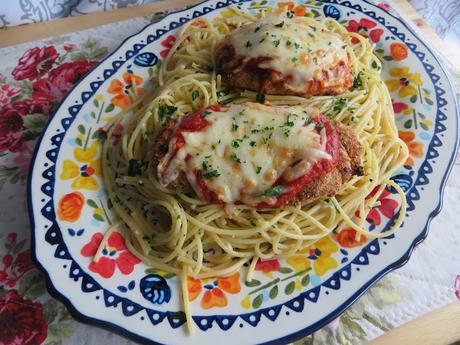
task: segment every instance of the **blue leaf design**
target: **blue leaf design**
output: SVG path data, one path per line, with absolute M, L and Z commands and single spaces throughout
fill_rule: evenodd
M 73 237 L 74 235 L 75 237 L 75 230 L 70 228 L 68 228 L 68 231 L 69 235 Z
M 340 252 L 344 255 L 348 255 L 348 252 L 344 249 L 340 249 Z
M 76 234 L 77 236 L 81 236 L 84 232 L 84 229 L 81 229 L 77 231 Z
M 171 291 L 168 285 L 166 280 L 161 276 L 155 274 L 151 274 L 146 276 L 142 278 L 139 285 L 141 293 L 145 299 L 155 304 L 161 304 L 169 302 L 171 295 Z
M 129 290 L 133 290 L 135 286 L 135 281 L 133 280 L 129 282 L 128 287 Z
M 154 66 L 157 62 L 158 59 L 155 54 L 154 54 L 150 52 L 143 52 L 145 53 L 138 54 L 134 59 L 134 64 L 141 67 L 145 67 Z
M 120 292 L 125 293 L 128 291 L 126 287 L 121 285 L 119 286 L 117 286 L 117 288 Z
M 341 262 L 342 264 L 348 261 L 348 259 L 349 258 L 345 257 L 341 259 Z
M 404 192 L 407 192 L 409 190 L 413 183 L 413 180 L 411 176 L 406 174 L 400 174 L 391 178 L 394 182 L 398 184 Z M 391 192 L 396 194 L 396 190 L 393 188 L 391 188 Z
M 325 5 L 323 8 L 323 12 L 325 16 L 325 17 L 329 17 L 335 19 L 335 20 L 339 20 L 341 16 L 340 10 L 336 7 L 332 5 Z

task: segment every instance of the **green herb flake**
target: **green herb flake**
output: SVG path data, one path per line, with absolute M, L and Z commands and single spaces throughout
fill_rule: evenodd
M 294 63 L 296 63 L 298 60 L 298 58 L 296 57 L 294 57 L 290 60 Z
M 279 38 L 278 40 L 275 40 L 272 42 L 275 47 L 278 47 L 280 43 L 280 42 Z
M 233 140 L 231 144 L 232 146 L 232 147 L 236 148 L 240 147 L 240 145 L 238 141 L 239 140 Z
M 199 97 L 200 93 L 198 90 L 195 90 L 193 91 L 191 97 L 192 95 L 192 101 L 194 101 Z
M 252 44 L 249 40 L 247 41 L 245 46 L 247 47 L 245 48 L 249 48 L 252 47 Z
M 258 94 L 257 92 L 256 99 L 257 102 L 262 104 L 265 103 L 265 95 L 263 93 L 259 92 Z
M 280 195 L 284 193 L 284 188 L 281 186 L 276 186 L 265 190 L 263 193 L 264 196 L 273 197 L 271 196 L 276 196 Z
M 362 86 L 363 84 L 361 77 L 361 74 L 363 74 L 363 71 L 361 71 L 355 76 L 352 87 L 349 89 L 352 91 Z
M 128 171 L 128 176 L 137 176 L 142 174 L 142 171 L 146 164 L 146 163 L 141 160 L 131 159 L 129 160 Z
M 275 27 L 277 27 L 282 28 L 284 25 L 284 21 L 281 22 L 275 25 Z
M 342 111 L 342 109 L 346 107 L 347 105 L 347 99 L 342 97 L 338 98 L 336 98 L 334 99 L 332 104 L 333 110 L 336 114 Z
M 230 159 L 234 161 L 239 164 L 243 163 L 242 162 L 240 158 L 234 153 L 233 152 L 230 156 Z
M 250 144 L 251 147 L 255 147 L 256 145 L 256 141 L 251 141 Z
M 254 31 L 254 32 L 258 32 L 260 30 L 261 26 L 257 26 Z
M 256 227 L 256 224 L 252 218 L 251 217 L 248 221 L 251 226 Z
M 262 168 L 263 167 L 257 166 L 256 169 L 256 174 L 259 174 L 261 172 Z

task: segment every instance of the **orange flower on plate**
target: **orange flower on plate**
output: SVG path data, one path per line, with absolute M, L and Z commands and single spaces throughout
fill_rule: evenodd
M 351 248 L 355 247 L 360 246 L 365 243 L 367 239 L 366 236 L 362 235 L 360 236 L 359 240 L 355 240 L 356 236 L 356 230 L 355 230 L 351 228 L 347 228 L 342 230 L 335 236 L 337 241 L 342 247 L 347 248 Z
M 189 276 L 187 282 L 189 297 L 189 301 L 193 301 L 200 295 L 203 290 L 205 290 L 201 300 L 201 307 L 204 309 L 210 309 L 214 307 L 225 307 L 228 303 L 227 297 L 225 293 L 232 294 L 236 294 L 240 292 L 241 288 L 239 281 L 240 276 L 238 272 L 228 277 L 209 278 L 201 280 L 190 277 Z
M 58 203 L 58 218 L 63 221 L 74 222 L 80 218 L 81 212 L 85 202 L 85 199 L 82 193 L 78 192 L 72 192 L 61 197 Z
M 133 73 L 125 72 L 123 75 L 123 81 L 116 79 L 112 80 L 108 89 L 108 93 L 115 95 L 111 100 L 111 103 L 123 109 L 129 106 L 132 102 L 132 97 L 142 96 L 144 94 L 144 90 L 142 86 L 143 78 Z
M 409 156 L 404 165 L 410 167 L 414 166 L 414 157 L 417 158 L 422 158 L 424 153 L 423 152 L 423 143 L 418 141 L 415 141 L 415 135 L 413 132 L 405 131 L 399 131 L 399 138 L 403 140 L 406 144 L 409 150 Z
M 279 2 L 278 5 L 279 8 L 286 8 L 288 17 L 297 16 L 305 16 L 306 14 L 306 7 L 304 6 L 299 5 L 295 6 L 294 2 L 288 1 L 290 2 Z
M 391 55 L 395 61 L 400 61 L 405 59 L 408 55 L 408 51 L 407 46 L 403 44 L 398 42 L 395 42 L 390 45 L 390 49 Z

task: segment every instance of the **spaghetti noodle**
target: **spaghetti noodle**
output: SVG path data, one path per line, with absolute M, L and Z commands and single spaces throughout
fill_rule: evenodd
M 349 54 L 355 81 L 354 87 L 339 96 L 318 96 L 307 99 L 295 96 L 266 95 L 265 100 L 271 104 L 318 108 L 322 113 L 333 114 L 335 120 L 352 128 L 363 148 L 364 176 L 354 176 L 332 197 L 309 203 L 275 209 L 260 210 L 243 204 L 233 205 L 233 216 L 229 217 L 222 206 L 204 202 L 197 197 L 181 193 L 175 194 L 161 185 L 157 179 L 156 168 L 148 163 L 151 147 L 166 120 L 184 115 L 213 104 L 240 103 L 256 100 L 256 92 L 228 90 L 215 70 L 214 51 L 218 42 L 228 33 L 257 18 L 232 8 L 233 15 L 211 21 L 203 19 L 183 25 L 168 55 L 164 60 L 155 79 L 153 93 L 136 102 L 131 108 L 118 114 L 106 127 L 108 138 L 112 137 L 118 124 L 122 123 L 124 127 L 120 143 L 113 147 L 110 140 L 105 140 L 102 155 L 102 170 L 106 188 L 116 213 L 127 229 L 129 250 L 149 265 L 178 274 L 185 280 L 187 275 L 199 278 L 230 275 L 249 262 L 249 279 L 258 259 L 265 260 L 295 253 L 334 231 L 349 227 L 355 229 L 358 237 L 362 235 L 371 238 L 387 236 L 401 225 L 406 206 L 404 192 L 390 178 L 395 171 L 402 166 L 408 155 L 407 147 L 398 137 L 389 93 L 380 76 L 381 63 L 373 53 L 373 46 L 359 34 L 349 32 L 337 22 L 329 18 L 319 21 L 304 17 L 290 19 L 316 28 L 338 33 L 347 44 L 346 49 Z M 400 194 L 401 210 L 391 230 L 383 233 L 365 231 L 363 227 L 365 216 L 376 203 L 378 197 L 386 186 L 391 186 Z M 186 282 L 183 281 L 184 299 L 187 304 Z M 375 188 L 377 192 L 368 197 Z M 191 321 L 189 311 L 186 318 Z

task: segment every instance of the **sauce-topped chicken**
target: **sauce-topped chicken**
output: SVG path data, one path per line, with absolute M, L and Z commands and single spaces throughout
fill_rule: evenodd
M 347 90 L 353 83 L 353 77 L 350 66 L 350 59 L 345 47 L 345 42 L 338 34 L 311 27 L 294 19 L 284 18 L 276 16 L 268 16 L 255 22 L 242 26 L 226 36 L 218 45 L 216 49 L 216 66 L 224 81 L 228 86 L 243 88 L 270 94 L 307 96 L 314 95 L 339 94 Z
M 153 157 L 160 183 L 171 189 L 194 193 L 201 199 L 216 204 L 231 204 L 242 203 L 261 208 L 279 207 L 299 201 L 306 202 L 333 195 L 338 191 L 342 184 L 361 171 L 360 155 L 361 149 L 359 142 L 349 128 L 326 119 L 316 108 L 301 108 L 264 105 L 256 103 L 247 103 L 239 105 L 212 106 L 181 118 L 176 122 L 169 122 L 164 128 L 155 145 Z

